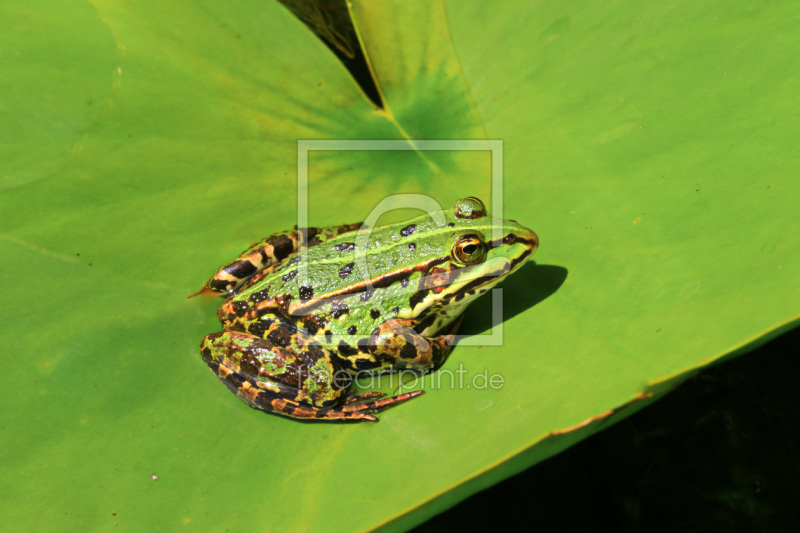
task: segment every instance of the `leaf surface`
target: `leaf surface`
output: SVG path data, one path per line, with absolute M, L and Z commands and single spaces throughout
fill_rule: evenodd
M 794 223 L 800 162 L 794 155 L 800 120 L 796 104 L 798 21 L 790 2 L 751 5 L 639 2 L 595 3 L 357 2 L 351 14 L 387 106 L 376 109 L 327 47 L 277 2 L 46 1 L 32 8 L 18 1 L 4 4 L 0 21 L 5 78 L 0 83 L 2 190 L 0 194 L 0 273 L 5 281 L 2 340 L 9 362 L 2 378 L 4 451 L 1 462 L 4 521 L 14 530 L 178 529 L 353 530 L 408 527 L 478 490 L 555 453 L 647 403 L 694 371 L 726 355 L 741 353 L 797 323 L 799 257 Z M 535 261 L 503 284 L 503 346 L 458 346 L 444 371 L 425 378 L 426 395 L 382 414 L 379 424 L 304 424 L 255 411 L 234 398 L 207 370 L 196 349 L 202 336 L 218 329 L 215 300 L 185 300 L 220 265 L 265 235 L 297 223 L 297 140 L 376 140 L 407 142 L 408 150 L 313 151 L 309 154 L 308 213 L 312 226 L 363 219 L 382 198 L 395 193 L 426 193 L 446 206 L 469 194 L 503 202 L 503 215 L 535 228 L 542 242 Z M 503 196 L 492 198 L 492 160 L 486 152 L 416 150 L 416 140 L 503 140 Z M 463 331 L 478 336 L 497 330 L 487 296 L 471 308 Z M 497 390 L 480 381 L 483 374 L 503 376 Z

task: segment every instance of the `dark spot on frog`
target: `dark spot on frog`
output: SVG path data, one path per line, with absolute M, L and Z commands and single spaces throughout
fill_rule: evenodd
M 357 331 L 357 328 L 354 324 L 347 329 L 349 335 L 355 335 Z
M 406 287 L 409 285 L 410 281 L 408 277 L 401 279 L 401 287 L 405 288 Z
M 294 297 L 288 293 L 283 294 L 276 295 L 274 299 L 278 307 L 285 309 L 289 304 Z
M 395 307 L 391 312 L 393 315 L 397 315 L 400 311 L 400 309 L 399 307 Z
M 263 338 L 265 334 L 269 329 L 273 322 L 273 319 L 263 319 L 252 323 L 248 325 L 247 329 L 250 334 Z
M 339 301 L 334 301 L 331 305 L 331 316 L 335 319 L 337 319 L 344 315 L 349 313 L 349 308 L 347 304 L 343 302 Z
M 327 322 L 324 318 L 319 316 L 313 315 L 309 315 L 303 318 L 303 323 L 304 329 L 311 335 L 315 335 L 326 326 Z
M 335 368 L 341 368 L 343 369 L 352 367 L 350 360 L 343 357 L 336 351 L 334 350 L 329 352 L 330 358 Z M 335 386 L 340 380 L 337 376 L 337 379 L 333 380 Z
M 372 359 L 362 359 L 358 358 L 355 362 L 356 369 L 360 371 L 373 369 L 377 367 L 381 366 L 381 363 Z
M 284 324 L 280 324 L 267 335 L 267 340 L 273 344 L 280 347 L 286 347 L 290 345 L 293 336 L 295 332 L 293 329 Z
M 347 357 L 348 356 L 356 355 L 359 351 L 343 341 L 340 341 L 338 348 L 339 353 Z
M 351 252 L 355 250 L 355 243 L 347 242 L 348 243 L 343 243 L 333 246 L 333 249 L 340 252 Z
M 257 270 L 256 266 L 246 259 L 242 259 L 233 263 L 225 269 L 229 274 L 237 278 L 242 279 L 248 277 L 256 272 Z
M 309 228 L 305 228 L 305 230 L 301 230 L 305 235 L 307 241 L 311 241 L 310 240 L 315 238 L 320 232 L 320 228 L 314 227 L 307 227 Z
M 267 243 L 273 246 L 273 256 L 278 260 L 283 260 L 294 251 L 294 241 L 285 235 L 278 235 L 270 238 Z
M 234 284 L 228 281 L 224 280 L 217 279 L 213 279 L 206 285 L 211 289 L 218 292 L 226 292 L 234 286 Z
M 413 309 L 424 299 L 428 291 L 426 290 L 419 290 L 412 295 L 409 300 L 410 307 Z
M 376 309 L 372 308 L 370 312 L 370 315 L 372 319 L 376 319 L 379 318 L 380 314 L 380 312 Z
M 417 357 L 418 353 L 416 348 L 413 343 L 407 342 L 400 350 L 399 354 L 401 358 L 406 359 L 412 359 Z
M 225 380 L 226 385 L 232 390 L 235 394 L 243 384 L 245 380 L 241 374 L 237 373 L 232 373 L 226 377 Z
M 231 303 L 231 307 L 236 316 L 243 316 L 246 312 L 249 306 L 246 302 L 242 301 L 235 301 Z
M 298 408 L 294 405 L 290 404 L 286 404 L 282 405 L 280 410 L 288 416 L 294 413 L 297 409 Z
M 313 321 L 306 321 L 304 324 L 305 329 L 308 334 L 313 336 L 317 333 L 319 328 L 317 324 Z
M 503 242 L 505 244 L 512 244 L 516 242 L 516 235 L 512 233 L 510 233 L 504 237 Z
M 362 353 L 369 353 L 370 349 L 369 340 L 368 338 L 362 338 L 357 341 L 358 350 Z
M 400 234 L 402 237 L 406 237 L 414 233 L 416 229 L 416 224 L 408 224 L 410 225 L 406 226 L 400 230 Z
M 332 341 L 332 334 L 330 330 L 326 330 L 324 333 L 325 338 L 327 343 L 330 344 Z
M 314 294 L 314 289 L 310 286 L 301 286 L 299 289 L 299 293 L 301 301 L 307 301 L 313 298 Z
M 248 350 L 243 353 L 239 363 L 242 371 L 250 375 L 255 376 L 259 376 L 260 364 L 253 351 Z
M 338 273 L 340 278 L 344 279 L 350 276 L 354 267 L 354 263 L 351 262 L 339 269 Z
M 430 315 L 420 322 L 412 329 L 419 334 L 432 325 L 436 319 L 436 315 Z
M 302 255 L 296 255 L 289 259 L 285 265 L 287 267 L 294 264 L 298 262 L 302 259 Z
M 259 303 L 268 299 L 269 297 L 268 293 L 268 289 L 264 289 L 254 293 L 250 295 L 249 300 L 254 303 Z
M 448 226 L 447 224 L 448 228 L 452 228 L 456 225 L 455 224 L 451 222 L 450 224 L 449 222 Z
M 416 244 L 414 243 L 410 243 L 409 242 L 408 247 L 410 251 L 415 251 L 416 249 Z
M 297 276 L 298 270 L 296 269 L 289 272 L 282 277 L 283 281 L 287 282 L 291 280 Z

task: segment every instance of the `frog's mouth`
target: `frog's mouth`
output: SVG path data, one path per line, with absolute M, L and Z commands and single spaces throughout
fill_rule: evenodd
M 412 316 L 421 316 L 428 313 L 432 322 L 420 331 L 422 335 L 436 333 L 460 316 L 471 301 L 487 291 L 504 279 L 524 261 L 516 262 L 505 257 L 495 257 L 487 260 L 483 263 L 467 267 L 450 269 L 450 276 L 442 276 L 442 284 L 427 283 L 428 290 L 416 294 L 436 296 L 424 299 L 419 306 L 412 305 Z
M 458 277 L 443 291 L 445 296 L 454 295 L 458 301 L 458 294 L 463 297 L 473 295 L 480 289 L 487 290 L 505 278 L 513 269 L 518 268 L 518 265 L 514 265 L 513 261 L 503 257 L 487 259 L 484 263 L 477 265 L 460 269 Z

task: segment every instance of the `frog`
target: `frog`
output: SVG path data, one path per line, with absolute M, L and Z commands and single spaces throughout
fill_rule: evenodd
M 513 220 L 493 219 L 482 201 L 473 196 L 456 201 L 451 209 L 429 212 L 405 221 L 369 228 L 361 222 L 325 227 L 296 228 L 267 236 L 218 269 L 198 293 L 216 293 L 225 298 L 217 313 L 223 330 L 204 336 L 200 348 L 204 363 L 234 394 L 252 407 L 294 419 L 309 421 L 379 421 L 375 414 L 424 394 L 420 389 L 389 397 L 375 390 L 355 394 L 353 384 L 358 377 L 408 369 L 423 374 L 441 368 L 451 351 L 466 307 L 481 295 L 520 269 L 539 246 L 537 233 Z

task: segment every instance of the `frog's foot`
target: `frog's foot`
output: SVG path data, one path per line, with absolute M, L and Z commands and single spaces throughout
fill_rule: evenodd
M 371 392 L 360 393 L 362 394 L 353 395 L 347 398 L 344 404 L 348 404 L 373 398 L 380 398 L 385 396 L 385 394 L 377 391 L 369 391 Z
M 413 391 L 388 398 L 382 398 L 385 394 L 378 392 L 368 392 L 353 396 L 347 399 L 346 403 L 339 408 L 341 411 L 350 413 L 359 412 L 363 412 L 376 413 L 394 406 L 398 405 L 411 399 L 422 395 L 425 391 Z M 372 398 L 381 398 L 370 401 L 364 401 Z
M 186 297 L 189 299 L 202 295 L 211 295 L 218 296 L 218 294 L 214 291 L 204 286 L 203 288 L 196 292 Z

